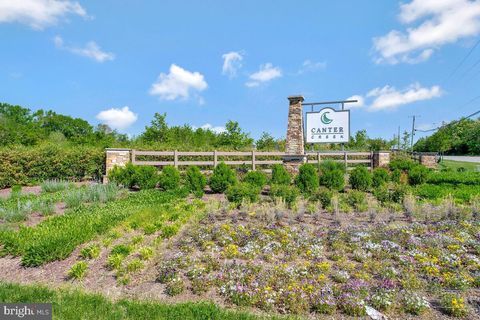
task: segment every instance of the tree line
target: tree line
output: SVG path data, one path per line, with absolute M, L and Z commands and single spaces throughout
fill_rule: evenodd
M 480 119 L 461 119 L 461 120 L 451 122 L 441 127 L 432 135 L 419 139 L 414 146 L 414 151 L 425 152 L 441 152 L 446 154 L 467 155 L 476 155 L 480 154 Z
M 276 138 L 264 131 L 259 139 L 255 140 L 241 128 L 238 122 L 230 120 L 226 123 L 224 132 L 215 132 L 211 130 L 202 128 L 195 128 L 187 124 L 181 125 L 168 125 L 165 113 L 156 113 L 150 123 L 140 135 L 131 137 L 120 133 L 104 124 L 93 126 L 86 120 L 57 113 L 51 110 L 41 110 L 33 111 L 22 106 L 0 103 L 0 147 L 13 146 L 34 146 L 51 143 L 58 145 L 81 145 L 96 146 L 100 148 L 113 147 L 124 147 L 141 149 L 174 150 L 248 150 L 254 148 L 265 151 L 285 151 L 285 138 Z M 378 138 L 370 138 L 365 130 L 361 130 L 352 135 L 349 143 L 345 144 L 345 150 L 389 150 L 396 142 L 396 138 L 389 140 Z M 305 146 L 307 150 L 337 150 L 342 147 L 338 144 L 324 144 L 320 145 Z

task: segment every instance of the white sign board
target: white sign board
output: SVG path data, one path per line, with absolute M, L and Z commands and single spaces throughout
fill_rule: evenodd
M 349 141 L 350 133 L 350 115 L 349 110 L 345 110 L 337 111 L 331 108 L 325 108 L 317 112 L 306 112 L 306 129 L 305 134 L 307 143 L 345 143 Z

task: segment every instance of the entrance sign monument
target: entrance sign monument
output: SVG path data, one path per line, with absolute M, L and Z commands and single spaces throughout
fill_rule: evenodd
M 285 167 L 290 173 L 294 174 L 298 173 L 299 166 L 307 161 L 307 156 L 304 149 L 305 143 L 344 143 L 349 141 L 350 135 L 350 114 L 348 110 L 344 110 L 344 104 L 349 103 L 358 102 L 355 100 L 337 101 L 308 103 L 303 103 L 304 97 L 300 95 L 288 96 L 289 103 L 288 122 L 286 141 L 286 155 L 283 159 L 283 163 Z M 338 111 L 328 107 L 323 109 L 318 112 L 313 112 L 313 106 L 318 105 L 332 105 L 335 104 L 340 104 L 343 109 Z M 306 134 L 304 134 L 303 106 L 312 106 L 312 112 L 307 112 Z
M 328 107 L 316 112 L 306 112 L 306 143 L 346 143 L 349 141 L 350 133 L 350 114 L 349 110 L 343 110 L 337 111 Z

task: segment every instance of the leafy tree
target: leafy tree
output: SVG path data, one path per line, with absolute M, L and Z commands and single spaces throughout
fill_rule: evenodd
M 404 150 L 409 150 L 410 148 L 411 139 L 410 141 L 411 134 L 407 131 L 404 131 L 402 136 L 401 143 L 401 149 Z
M 461 120 L 452 122 L 443 126 L 431 136 L 419 139 L 414 146 L 414 151 L 431 152 L 442 152 L 448 154 L 456 154 L 460 155 L 465 154 L 478 154 L 480 151 L 480 120 L 462 119 Z
M 230 147 L 236 150 L 246 147 L 250 147 L 253 143 L 253 139 L 249 137 L 248 133 L 244 133 L 240 127 L 238 122 L 229 120 L 226 124 L 226 131 L 220 135 L 219 144 L 221 146 L 225 146 Z
M 144 141 L 151 142 L 166 142 L 168 127 L 166 120 L 166 113 L 162 114 L 158 113 L 154 113 L 154 118 L 151 122 L 151 125 L 145 127 L 145 130 L 141 137 Z
M 263 132 L 260 138 L 256 142 L 256 148 L 259 150 L 266 151 L 270 151 L 278 149 L 278 144 L 273 137 L 269 133 L 265 132 Z

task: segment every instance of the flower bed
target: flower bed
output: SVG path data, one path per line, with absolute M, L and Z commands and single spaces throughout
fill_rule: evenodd
M 479 237 L 480 223 L 469 221 L 452 221 L 446 220 L 436 223 L 387 224 L 370 227 L 352 224 L 348 227 L 317 225 L 308 219 L 302 222 L 291 219 L 280 218 L 273 221 L 266 221 L 253 211 L 247 214 L 239 213 L 211 215 L 197 228 L 193 228 L 177 242 L 175 249 L 165 254 L 159 267 L 158 280 L 166 286 L 165 292 L 170 295 L 181 294 L 184 289 L 200 296 L 208 291 L 221 297 L 228 303 L 281 313 L 302 314 L 314 313 L 329 314 L 337 312 L 352 316 L 364 316 L 369 308 L 395 315 L 406 313 L 417 315 L 432 311 L 432 301 L 440 301 L 446 292 L 459 289 L 458 302 L 472 291 L 477 291 L 480 284 L 480 241 Z M 171 290 L 172 286 L 183 290 Z M 445 312 L 439 308 L 436 312 Z

